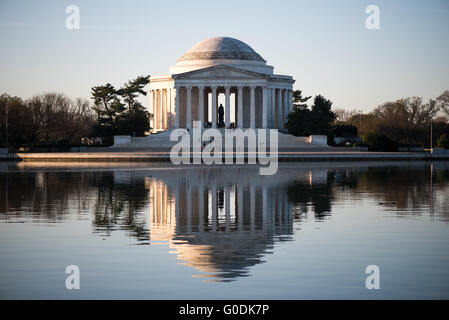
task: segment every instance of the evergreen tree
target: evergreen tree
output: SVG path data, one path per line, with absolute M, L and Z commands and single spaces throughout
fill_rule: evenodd
M 146 92 L 143 88 L 149 83 L 150 75 L 146 76 L 140 76 L 135 79 L 128 81 L 123 87 L 118 90 L 118 93 L 123 99 L 128 106 L 129 111 L 135 107 L 139 107 L 140 103 L 136 103 L 136 99 L 140 94 L 146 96 Z
M 320 95 L 315 97 L 313 106 L 312 107 L 312 113 L 314 113 L 316 123 L 318 126 L 320 134 L 328 134 L 330 129 L 333 122 L 336 118 L 336 114 L 332 110 L 332 102 Z
M 150 121 L 151 115 L 145 109 L 142 105 L 137 103 L 134 106 L 132 110 L 125 113 L 118 123 L 118 129 L 122 135 L 123 134 L 134 136 L 144 136 L 146 132 L 150 130 Z
M 92 98 L 94 101 L 94 105 L 93 109 L 97 114 L 98 125 L 101 133 L 105 134 L 110 135 L 114 134 L 116 130 L 116 120 L 125 109 L 123 104 L 120 100 L 117 95 L 117 90 L 108 82 L 105 86 L 96 86 L 92 88 Z
M 311 97 L 302 98 L 302 94 L 300 90 L 295 91 L 293 96 L 295 104 L 293 112 L 288 115 L 288 121 L 286 125 L 289 133 L 298 136 L 305 136 L 315 134 L 321 134 L 328 135 L 332 122 L 335 120 L 336 116 L 332 109 L 332 102 L 319 95 L 315 97 L 313 106 L 310 110 L 306 104 L 303 104 Z
M 143 136 L 146 132 L 150 130 L 150 120 L 152 115 L 146 111 L 142 104 L 136 100 L 140 94 L 146 95 L 144 88 L 149 82 L 150 76 L 140 76 L 128 82 L 117 91 L 109 82 L 103 86 L 97 86 L 92 88 L 92 98 L 95 104 L 94 110 L 97 114 L 98 126 L 100 134 L 108 136 L 116 134 L 121 134 Z
M 306 97 L 302 97 L 302 91 L 300 90 L 295 90 L 293 93 L 293 110 L 300 109 L 305 109 L 308 107 L 306 103 L 311 97 L 312 96 Z

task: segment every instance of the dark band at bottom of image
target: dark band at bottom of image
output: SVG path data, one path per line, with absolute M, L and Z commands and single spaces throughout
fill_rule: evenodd
M 48 310 L 49 306 L 53 310 L 71 310 L 72 316 L 83 315 L 87 310 L 92 315 L 100 314 L 104 317 L 110 315 L 127 315 L 131 312 L 141 312 L 150 316 L 157 315 L 164 319 L 288 319 L 294 316 L 304 315 L 308 312 L 323 315 L 347 314 L 348 316 L 366 313 L 365 316 L 375 315 L 388 309 L 389 314 L 408 315 L 427 314 L 429 310 L 436 312 L 446 310 L 449 304 L 447 300 L 259 300 L 119 300 L 32 300 L 16 300 L 6 301 L 2 300 L 0 304 L 3 310 L 10 308 L 15 310 L 23 305 L 33 308 L 21 310 L 32 310 L 36 312 Z

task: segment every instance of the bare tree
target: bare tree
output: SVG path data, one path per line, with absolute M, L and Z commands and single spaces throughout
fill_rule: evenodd
M 427 129 L 430 124 L 430 120 L 438 113 L 439 107 L 435 100 L 431 100 L 427 103 L 423 103 L 423 99 L 418 97 L 412 97 L 398 100 L 394 102 L 388 102 L 376 108 L 373 113 L 379 120 L 379 125 L 377 130 L 383 133 L 397 141 L 408 145 L 417 144 L 422 144 L 426 134 L 427 134 Z
M 449 90 L 445 90 L 440 96 L 435 99 L 439 102 L 441 110 L 445 113 L 446 116 L 449 116 Z
M 336 118 L 335 123 L 340 124 L 347 124 L 347 123 L 351 118 L 352 117 L 357 114 L 357 111 L 355 110 L 347 110 L 343 109 L 339 108 L 341 109 L 335 109 Z
M 38 140 L 43 143 L 52 144 L 61 141 L 68 143 L 73 143 L 84 135 L 88 134 L 94 122 L 94 116 L 89 101 L 80 98 L 73 100 L 60 93 L 43 93 L 45 94 L 35 96 L 30 99 L 27 104 L 30 111 L 33 115 L 34 122 L 37 129 Z
M 69 142 L 74 142 L 74 140 L 78 140 L 89 133 L 89 132 L 95 123 L 95 116 L 92 109 L 89 101 L 81 98 L 76 99 L 71 101 L 68 110 L 62 115 L 63 119 L 62 123 L 63 125 L 63 130 L 61 130 L 65 140 Z

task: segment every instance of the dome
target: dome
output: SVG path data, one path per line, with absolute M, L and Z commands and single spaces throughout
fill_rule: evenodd
M 207 68 L 220 65 L 224 65 L 269 75 L 273 74 L 273 67 L 266 64 L 266 61 L 258 53 L 245 43 L 234 38 L 228 37 L 213 37 L 205 40 L 196 44 L 181 57 L 174 66 L 170 66 L 169 71 L 170 75 L 184 73 Z
M 185 53 L 178 61 L 179 62 L 197 60 L 220 60 L 218 59 L 243 60 L 257 61 L 266 62 L 263 58 L 247 44 L 239 40 L 229 37 L 213 37 L 215 38 L 210 38 L 198 43 Z

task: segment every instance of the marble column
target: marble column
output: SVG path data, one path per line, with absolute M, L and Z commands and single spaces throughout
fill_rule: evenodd
M 163 119 L 164 119 L 163 100 L 163 89 L 160 89 L 159 92 L 160 96 L 159 101 L 160 99 L 159 108 L 160 113 L 159 120 L 159 127 L 160 129 L 164 129 L 164 123 Z
M 252 86 L 250 88 L 250 128 L 255 128 L 255 88 L 256 87 Z
M 170 91 L 170 106 L 171 104 L 170 111 L 170 129 L 174 127 L 174 118 L 173 118 L 175 111 L 175 92 L 173 88 L 171 88 Z
M 154 117 L 154 97 L 153 90 L 151 90 L 149 91 L 150 95 L 149 97 L 150 99 L 150 108 L 153 115 Z M 154 123 L 153 121 L 152 127 L 154 128 Z
M 192 120 L 191 100 L 191 92 L 192 88 L 193 87 L 190 86 L 186 87 L 187 93 L 187 101 L 186 120 L 186 128 L 192 128 L 192 123 L 191 118 Z
M 170 94 L 171 90 L 172 89 L 168 88 L 166 90 L 166 99 L 165 97 L 166 103 L 166 128 L 167 130 L 170 129 L 171 123 L 170 123 L 171 105 L 171 96 Z
M 154 110 L 153 123 L 154 129 L 157 129 L 158 127 L 158 120 L 157 122 L 158 116 L 158 92 L 157 90 L 153 90 L 154 101 L 153 112 Z
M 160 89 L 156 90 L 156 99 L 157 104 L 156 107 L 157 111 L 156 124 L 156 128 L 159 129 L 160 129 L 160 117 L 161 113 L 160 106 Z
M 284 99 L 284 113 L 283 124 L 285 128 L 285 123 L 286 123 L 289 111 L 289 107 L 288 98 L 289 95 L 288 90 L 284 90 L 283 101 Z
M 153 129 L 156 129 L 157 110 L 157 98 L 155 90 L 152 90 L 153 100 Z
M 155 95 L 156 109 L 155 128 L 158 129 L 160 128 L 159 121 L 160 112 L 159 109 L 159 89 L 155 90 Z
M 212 88 L 211 86 L 212 92 L 212 113 L 212 123 L 211 127 L 214 128 L 216 128 L 217 120 L 217 89 L 214 85 Z
M 162 91 L 161 97 L 162 95 L 162 115 L 163 119 L 162 124 L 162 129 L 167 129 L 167 89 L 164 96 L 164 91 L 162 88 L 161 93 Z
M 205 122 L 209 122 L 209 102 L 208 91 L 205 87 L 204 94 L 203 102 L 204 110 L 204 118 L 203 118 Z
M 151 111 L 152 109 L 153 117 L 152 128 L 155 129 L 156 120 L 155 122 L 156 116 L 156 107 L 155 98 L 155 94 L 154 90 L 152 90 L 150 91 L 151 95 L 150 101 L 152 105 Z
M 264 87 L 262 89 L 262 128 L 267 128 L 267 89 L 268 88 Z
M 276 98 L 275 92 L 276 94 L 275 89 L 272 88 L 271 91 L 271 118 L 272 116 L 271 126 L 272 128 L 276 128 L 277 127 L 276 122 L 276 103 L 275 96 Z
M 228 128 L 230 127 L 230 87 L 228 86 L 226 87 L 225 88 L 225 127 Z
M 179 88 L 177 87 L 174 88 L 175 104 L 174 102 L 175 108 L 175 127 L 178 128 L 180 127 L 180 109 L 179 105 L 180 103 L 179 92 Z
M 237 98 L 238 100 L 238 96 L 237 91 L 234 95 L 234 125 L 237 129 L 238 125 L 238 103 Z
M 270 88 L 266 88 L 267 95 L 266 93 L 267 99 L 267 128 L 271 128 L 272 115 L 271 110 L 271 90 Z
M 238 128 L 243 128 L 243 87 L 238 87 Z
M 199 92 L 199 120 L 201 124 L 201 127 L 205 126 L 204 125 L 204 88 L 203 86 L 199 86 L 198 88 Z
M 293 90 L 288 90 L 289 94 L 288 98 L 289 112 L 289 113 L 293 112 Z
M 167 115 L 166 113 L 167 121 L 167 129 L 170 129 L 171 127 L 171 117 L 172 111 L 171 100 L 172 102 L 171 95 L 171 88 L 167 88 L 166 91 L 167 110 Z
M 277 89 L 278 93 L 278 102 L 277 106 L 278 118 L 278 127 L 280 130 L 283 126 L 283 114 L 282 97 L 282 89 Z

